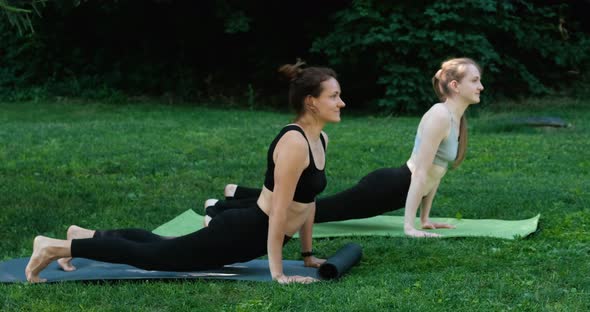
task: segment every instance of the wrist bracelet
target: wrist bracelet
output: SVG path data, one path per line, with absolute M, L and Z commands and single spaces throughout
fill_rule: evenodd
M 301 256 L 304 258 L 309 257 L 313 255 L 314 255 L 313 250 L 311 251 L 305 252 L 301 252 Z

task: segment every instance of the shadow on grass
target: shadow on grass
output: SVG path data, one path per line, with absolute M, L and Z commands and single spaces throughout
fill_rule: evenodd
M 477 129 L 478 132 L 487 133 L 527 133 L 531 134 L 544 133 L 552 133 L 566 130 L 573 127 L 570 123 L 558 117 L 544 116 L 540 117 L 534 116 L 494 116 L 496 117 L 482 118 L 479 122 Z

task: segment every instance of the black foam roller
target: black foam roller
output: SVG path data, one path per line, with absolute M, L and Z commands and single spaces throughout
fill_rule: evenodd
M 335 279 L 340 277 L 348 271 L 355 265 L 359 262 L 362 256 L 362 249 L 359 244 L 352 243 L 348 243 L 340 249 L 324 263 L 319 267 L 318 271 L 320 278 L 328 280 L 331 279 Z

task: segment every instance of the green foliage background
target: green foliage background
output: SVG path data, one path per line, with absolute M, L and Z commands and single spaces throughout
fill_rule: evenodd
M 251 2 L 224 0 L 192 1 L 166 0 L 101 2 L 97 1 L 63 1 L 48 2 L 38 8 L 39 15 L 32 15 L 33 32 L 19 32 L 7 18 L 0 19 L 0 98 L 9 101 L 30 100 L 59 97 L 77 97 L 122 102 L 130 97 L 163 97 L 170 102 L 214 102 L 219 105 L 284 107 L 285 87 L 276 74 L 276 68 L 299 57 L 314 65 L 326 65 L 337 69 L 349 108 L 398 113 L 419 112 L 436 100 L 429 86 L 431 77 L 443 60 L 450 57 L 469 56 L 480 62 L 485 69 L 484 84 L 497 97 L 539 96 L 553 94 L 583 97 L 590 82 L 590 24 L 584 17 L 590 13 L 590 2 L 583 0 L 565 1 L 503 0 L 449 1 L 376 1 L 372 0 Z
M 590 41 L 587 33 L 575 32 L 570 35 L 559 29 L 560 18 L 565 21 L 569 8 L 564 2 L 551 5 L 540 5 L 532 1 L 421 1 L 419 5 L 414 1 L 367 1 L 356 1 L 349 7 L 336 13 L 336 24 L 332 33 L 315 41 L 312 51 L 324 52 L 334 64 L 352 63 L 355 71 L 368 65 L 363 63 L 369 60 L 376 69 L 377 82 L 385 88 L 384 97 L 378 101 L 380 106 L 397 110 L 414 110 L 430 103 L 432 92 L 427 83 L 443 60 L 452 57 L 469 56 L 479 61 L 487 73 L 484 83 L 492 87 L 494 93 L 512 97 L 519 95 L 541 95 L 553 92 L 579 79 L 580 68 L 587 68 Z

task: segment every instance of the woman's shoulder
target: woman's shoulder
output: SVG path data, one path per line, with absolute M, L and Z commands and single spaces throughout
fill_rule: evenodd
M 425 119 L 431 120 L 438 123 L 449 124 L 450 124 L 451 119 L 451 115 L 447 107 L 442 103 L 437 103 L 432 106 L 424 115 Z
M 448 109 L 446 108 L 444 103 L 437 103 L 433 105 L 432 105 L 430 109 L 427 111 L 427 115 L 428 113 L 439 114 L 444 114 L 448 115 Z
M 278 141 L 273 152 L 273 157 L 276 164 L 282 163 L 283 165 L 301 167 L 301 169 L 309 165 L 309 149 L 307 141 L 303 134 L 296 131 L 286 131 Z
M 282 127 L 277 135 L 277 139 L 281 139 L 287 135 L 291 137 L 292 136 L 305 138 L 305 133 L 303 129 L 298 125 L 294 123 L 292 123 L 286 125 Z
M 439 131 L 443 130 L 450 129 L 451 123 L 451 117 L 449 113 L 447 108 L 441 103 L 437 103 L 430 108 L 424 115 L 421 121 L 422 127 L 435 131 Z
M 279 141 L 283 141 L 296 148 L 298 147 L 300 148 L 307 147 L 308 143 L 307 142 L 307 138 L 305 137 L 305 133 L 301 127 L 296 124 L 289 124 L 285 126 L 281 129 L 282 134 Z

